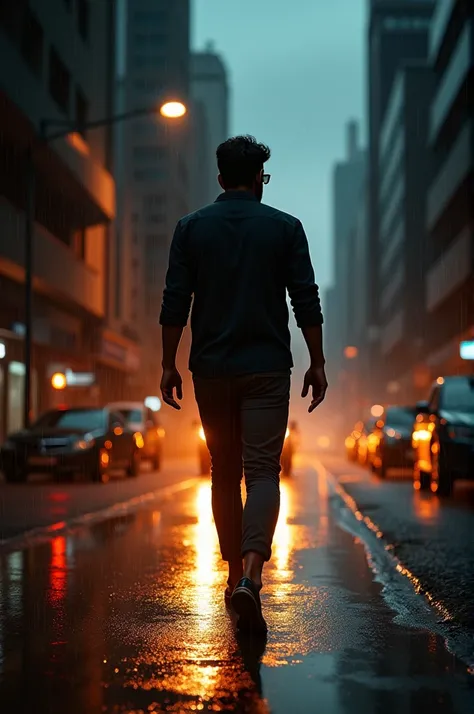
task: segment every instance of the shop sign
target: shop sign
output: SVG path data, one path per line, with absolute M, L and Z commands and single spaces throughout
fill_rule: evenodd
M 469 341 L 464 341 L 460 343 L 460 355 L 461 359 L 466 360 L 474 360 L 474 339 Z

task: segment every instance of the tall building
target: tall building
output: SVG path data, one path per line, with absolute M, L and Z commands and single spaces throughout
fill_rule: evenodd
M 425 312 L 425 273 L 427 261 L 426 211 L 427 193 L 431 169 L 431 155 L 427 138 L 429 109 L 432 93 L 432 70 L 425 62 L 410 62 L 400 68 L 393 84 L 380 134 L 379 195 L 379 260 L 376 278 L 378 282 L 380 341 L 380 376 L 385 387 L 379 398 L 385 401 L 399 400 L 405 402 L 413 401 L 414 396 L 422 398 L 425 385 L 419 383 L 420 365 L 424 358 L 424 341 L 426 329 Z
M 216 175 L 215 159 L 212 155 L 212 148 L 210 143 L 208 119 L 206 108 L 202 102 L 194 99 L 191 104 L 191 134 L 190 163 L 191 179 L 190 202 L 189 208 L 191 212 L 196 210 L 210 202 L 213 199 L 209 192 L 209 177 L 213 168 Z
M 351 309 L 349 305 L 349 289 L 352 272 L 355 268 L 349 262 L 351 236 L 356 224 L 356 220 L 362 199 L 362 187 L 364 183 L 366 159 L 365 153 L 359 145 L 358 124 L 352 120 L 346 127 L 346 158 L 335 165 L 333 176 L 333 240 L 334 262 L 334 289 L 331 293 L 331 309 L 333 325 L 327 339 L 328 372 L 335 396 L 342 392 L 342 382 L 345 358 L 344 350 L 348 343 L 349 329 L 352 319 Z
M 207 203 L 214 201 L 216 197 L 221 190 L 218 183 L 215 153 L 218 145 L 229 137 L 229 107 L 230 95 L 227 71 L 222 59 L 214 50 L 212 43 L 208 43 L 204 52 L 196 52 L 191 55 L 191 92 L 195 101 L 199 102 L 204 111 L 207 125 L 208 143 L 207 178 Z
M 188 105 L 189 87 L 189 0 L 119 0 L 118 17 L 116 112 L 123 113 L 149 108 L 151 113 L 122 123 L 116 134 L 118 214 L 116 223 L 117 247 L 113 261 L 117 290 L 112 297 L 115 324 L 141 344 L 141 370 L 132 384 L 136 399 L 158 393 L 161 358 L 161 345 L 158 321 L 167 266 L 169 246 L 177 220 L 188 212 L 191 187 L 189 114 L 180 120 L 167 120 L 160 116 L 159 107 L 165 99 L 180 99 Z
M 62 398 L 70 403 L 101 397 L 104 375 L 114 373 L 114 361 L 110 366 L 105 351 L 104 327 L 107 311 L 107 256 L 110 245 L 109 226 L 115 215 L 115 187 L 111 172 L 112 162 L 111 127 L 86 131 L 84 125 L 91 120 L 109 116 L 113 113 L 112 94 L 114 38 L 114 3 L 79 0 L 20 0 L 0 3 L 0 216 L 0 436 L 21 426 L 25 375 L 24 233 L 27 190 L 27 154 L 32 148 L 36 175 L 33 247 L 34 296 L 33 300 L 32 415 L 51 406 L 54 398 L 50 384 L 50 376 L 55 370 L 92 371 L 104 367 L 94 394 L 71 390 Z M 78 130 L 46 144 L 37 141 L 42 120 L 68 121 Z
M 429 140 L 433 155 L 433 176 L 428 195 L 427 226 L 429 237 L 429 263 L 426 278 L 427 342 L 426 346 L 427 360 L 433 376 L 445 373 L 472 372 L 472 364 L 461 360 L 459 354 L 459 341 L 474 338 L 474 4 L 461 0 L 443 0 L 438 3 L 430 34 L 430 60 L 434 68 L 435 88 L 429 119 Z
M 407 60 L 426 60 L 428 53 L 428 33 L 434 6 L 434 0 L 370 0 L 368 31 L 368 109 L 369 155 L 368 167 L 369 193 L 368 231 L 370 270 L 371 275 L 377 275 L 380 258 L 380 222 L 379 209 L 380 203 L 379 188 L 381 180 L 380 171 L 380 136 L 394 80 L 402 63 Z M 372 279 L 368 285 L 369 322 L 367 328 L 372 340 L 370 356 L 374 398 L 378 396 L 383 386 L 383 381 L 379 373 L 380 357 L 380 315 L 379 311 L 380 299 L 380 282 Z

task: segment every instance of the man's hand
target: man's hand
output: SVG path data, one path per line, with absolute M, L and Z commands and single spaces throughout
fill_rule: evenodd
M 176 368 L 170 369 L 164 368 L 161 381 L 161 391 L 164 402 L 170 406 L 177 410 L 181 409 L 175 398 L 174 391 L 176 388 L 176 398 L 181 400 L 183 396 L 182 389 L 182 379 L 177 369 Z
M 310 387 L 312 388 L 312 401 L 307 411 L 311 413 L 321 404 L 325 397 L 326 391 L 328 386 L 324 367 L 310 367 L 304 377 L 303 387 L 301 397 L 305 398 L 308 394 Z

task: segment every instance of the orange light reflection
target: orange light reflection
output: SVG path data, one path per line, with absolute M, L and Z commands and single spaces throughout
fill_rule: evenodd
M 57 606 L 65 597 L 67 589 L 67 561 L 66 538 L 62 536 L 56 536 L 51 542 L 50 584 L 50 602 Z
M 414 508 L 416 516 L 421 520 L 425 521 L 432 521 L 436 519 L 439 513 L 440 504 L 438 498 L 434 498 L 427 494 L 421 494 L 418 489 L 414 496 Z
M 215 607 L 215 583 L 219 576 L 219 558 L 218 541 L 212 513 L 211 492 L 211 482 L 204 482 L 198 488 L 196 494 L 196 511 L 198 522 L 194 529 L 195 568 L 192 574 L 194 582 L 196 605 L 200 613 L 199 630 L 207 630 L 211 628 Z
M 275 531 L 272 550 L 273 558 L 277 576 L 280 579 L 286 579 L 288 576 L 290 553 L 293 545 L 292 540 L 292 532 L 291 527 L 288 522 L 291 506 L 291 490 L 287 482 L 282 481 L 280 485 L 280 508 L 279 517 Z

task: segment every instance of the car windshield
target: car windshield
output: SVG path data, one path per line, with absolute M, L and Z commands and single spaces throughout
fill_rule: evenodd
M 122 415 L 126 423 L 126 424 L 135 423 L 141 423 L 143 420 L 143 413 L 141 409 L 117 409 L 116 412 Z
M 390 426 L 405 427 L 411 428 L 415 420 L 416 415 L 414 409 L 409 407 L 404 408 L 388 408 L 385 423 Z
M 441 398 L 441 404 L 442 408 L 449 411 L 474 412 L 474 378 L 461 377 L 457 378 L 446 380 L 443 388 Z
M 80 410 L 60 410 L 48 412 L 40 417 L 34 424 L 34 428 L 54 428 L 68 430 L 70 429 L 87 432 L 105 427 L 105 415 L 102 409 L 82 409 Z

